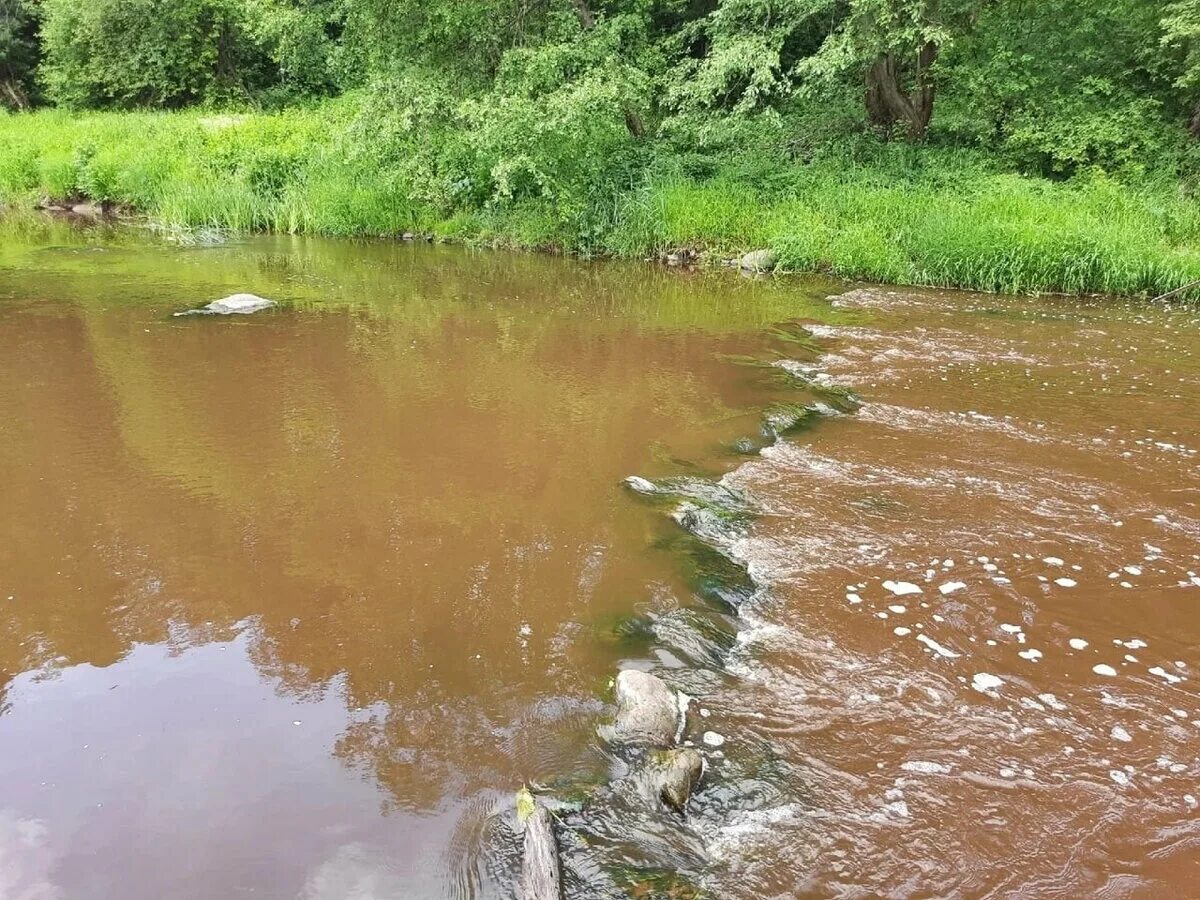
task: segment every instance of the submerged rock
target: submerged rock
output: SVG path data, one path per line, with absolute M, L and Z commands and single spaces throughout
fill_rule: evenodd
M 251 294 L 240 292 L 215 301 L 202 308 L 176 313 L 176 316 L 195 314 L 218 314 L 222 315 L 237 314 L 249 314 L 276 306 L 276 302 Z
M 692 794 L 700 782 L 704 771 L 704 760 L 699 752 L 690 748 L 677 748 L 654 754 L 647 766 L 646 775 L 655 796 L 676 812 L 682 814 Z
M 522 900 L 562 900 L 561 871 L 557 845 L 553 830 L 552 818 L 548 810 L 535 802 L 525 821 L 521 886 Z
M 680 526 L 702 540 L 717 546 L 724 546 L 744 532 L 743 517 L 720 507 L 703 506 L 691 503 L 682 503 L 673 515 Z
M 739 264 L 741 269 L 752 272 L 772 272 L 778 264 L 778 256 L 773 250 L 763 249 L 750 252 L 741 257 Z
M 680 714 L 675 692 L 658 677 L 638 670 L 626 669 L 619 673 L 616 680 L 617 715 L 612 731 L 614 740 L 625 743 L 669 747 L 675 743 Z

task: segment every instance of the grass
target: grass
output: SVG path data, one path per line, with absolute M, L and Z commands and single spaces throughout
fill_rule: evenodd
M 808 164 L 755 159 L 753 175 L 729 165 L 701 178 L 672 174 L 670 159 L 656 159 L 626 184 L 610 183 L 602 173 L 582 196 L 482 202 L 468 192 L 456 202 L 422 200 L 422 168 L 364 145 L 351 102 L 340 101 L 313 108 L 246 116 L 221 116 L 199 112 L 0 115 L 0 202 L 19 207 L 43 198 L 97 200 L 133 209 L 172 226 L 347 235 L 395 236 L 409 230 L 462 240 L 534 249 L 553 248 L 643 258 L 683 247 L 720 256 L 760 247 L 773 248 L 786 271 L 817 271 L 851 279 L 1012 292 L 1156 294 L 1200 278 L 1200 211 L 1173 181 L 1127 184 L 1097 176 L 1060 183 L 994 170 L 976 156 L 907 148 L 882 152 L 868 161 L 828 157 Z

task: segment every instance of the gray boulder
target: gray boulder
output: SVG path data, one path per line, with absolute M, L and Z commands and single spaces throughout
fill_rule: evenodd
M 778 264 L 778 256 L 773 250 L 763 249 L 750 252 L 741 257 L 739 264 L 741 269 L 752 272 L 772 272 Z
M 674 745 L 680 716 L 675 692 L 655 675 L 627 668 L 618 674 L 615 688 L 617 712 L 612 734 L 616 741 L 630 744 L 669 747 Z
M 553 830 L 552 817 L 545 807 L 536 804 L 525 822 L 521 884 L 523 900 L 562 900 L 561 872 L 557 845 Z
M 205 314 L 217 314 L 221 315 L 240 314 L 250 314 L 276 306 L 276 302 L 252 294 L 244 293 L 237 293 L 212 302 L 206 306 L 198 309 L 178 313 L 174 315 Z
M 690 797 L 700 782 L 704 771 L 704 760 L 699 752 L 690 748 L 675 748 L 652 755 L 647 765 L 645 774 L 647 785 L 654 796 L 676 812 L 683 814 Z

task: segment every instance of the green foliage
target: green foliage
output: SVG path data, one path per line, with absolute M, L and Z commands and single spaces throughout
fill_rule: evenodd
M 45 0 L 43 34 L 46 58 L 43 70 L 47 93 L 58 104 L 77 107 L 154 105 L 172 107 L 207 100 L 235 100 L 246 79 L 237 64 L 246 56 L 234 9 L 224 0 L 95 0 L 85 4 L 70 0 Z
M 735 156 L 715 161 L 703 175 L 689 175 L 674 156 L 653 161 L 622 126 L 619 103 L 605 93 L 590 110 L 606 111 L 605 124 L 594 125 L 588 116 L 550 111 L 544 118 L 598 141 L 607 134 L 615 144 L 597 151 L 597 163 L 631 153 L 628 170 L 612 170 L 603 182 L 569 161 L 568 140 L 553 128 L 533 139 L 502 132 L 506 116 L 528 125 L 532 116 L 519 97 L 488 119 L 470 120 L 473 109 L 436 115 L 432 108 L 410 110 L 412 132 L 398 145 L 389 126 L 375 153 L 357 97 L 270 115 L 228 116 L 170 113 L 0 115 L 0 200 L 83 195 L 136 207 L 172 225 L 342 234 L 396 235 L 410 229 L 460 239 L 527 247 L 551 247 L 641 257 L 683 247 L 729 255 L 754 247 L 774 247 L 785 269 L 895 282 L 1012 291 L 1157 293 L 1200 277 L 1200 210 L 1168 180 L 1131 183 L 1092 174 L 1061 183 L 1003 173 L 980 153 L 867 142 L 851 153 L 827 151 L 808 161 L 777 163 L 768 172 Z M 494 174 L 493 163 L 511 141 L 526 140 L 530 170 Z M 448 186 L 471 173 L 483 180 L 483 191 L 452 191 Z M 442 130 L 428 146 L 417 139 L 425 121 Z M 431 173 L 440 173 L 437 190 L 422 180 Z M 586 77 L 580 90 L 596 90 Z
M 1161 5 L 1133 0 L 1065 0 L 1051 5 L 1024 0 L 988 6 L 969 39 L 954 48 L 947 61 L 944 128 L 961 139 L 1001 151 L 1023 170 L 1062 177 L 1091 166 L 1113 171 L 1133 168 L 1177 154 L 1170 120 L 1181 108 L 1171 89 L 1171 60 L 1160 51 L 1158 33 Z
M 34 75 L 39 56 L 38 23 L 35 8 L 30 0 L 0 0 L 0 108 L 23 109 L 28 107 L 37 97 Z
M 340 55 L 330 34 L 340 28 L 339 7 L 331 0 L 120 0 L 44 0 L 42 34 L 45 58 L 40 71 L 49 97 L 60 105 L 78 108 L 180 107 L 193 104 L 229 105 L 276 95 L 282 98 L 331 92 L 338 80 Z
M 896 281 L 992 289 L 1145 292 L 1197 273 L 1192 243 L 1200 234 L 1188 199 L 1200 150 L 1182 125 L 1200 135 L 1200 0 L 622 0 L 14 0 L 0 0 L 0 98 L 21 107 L 36 59 L 48 99 L 72 109 L 218 107 L 225 112 L 0 119 L 0 196 L 86 196 L 134 207 L 176 224 L 364 235 L 419 230 L 450 238 L 638 257 L 684 247 L 722 252 L 773 246 L 787 267 Z

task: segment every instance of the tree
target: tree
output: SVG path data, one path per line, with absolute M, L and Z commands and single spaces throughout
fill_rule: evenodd
M 340 0 L 87 0 L 43 0 L 43 43 L 45 58 L 41 73 L 49 98 L 63 105 L 77 107 L 179 107 L 191 104 L 255 101 L 272 91 L 313 94 L 332 92 L 338 79 L 333 61 L 342 26 Z
M 1163 33 L 1162 43 L 1165 48 L 1178 51 L 1182 54 L 1182 71 L 1175 83 L 1178 87 L 1194 93 L 1200 86 L 1200 0 L 1178 0 L 1168 6 L 1161 21 Z M 1194 137 L 1200 138 L 1200 101 L 1193 101 L 1189 129 Z
M 0 105 L 20 110 L 29 107 L 35 87 L 34 73 L 38 60 L 38 23 L 34 8 L 28 0 L 0 0 Z
M 864 105 L 868 121 L 888 135 L 899 132 L 914 140 L 923 139 L 931 121 L 938 84 L 935 66 L 944 50 L 970 30 L 988 0 L 850 0 L 845 6 L 836 0 L 818 0 L 813 4 L 822 14 L 833 17 L 836 23 L 818 52 L 797 66 L 802 78 L 825 80 L 851 72 L 859 72 L 864 84 Z

